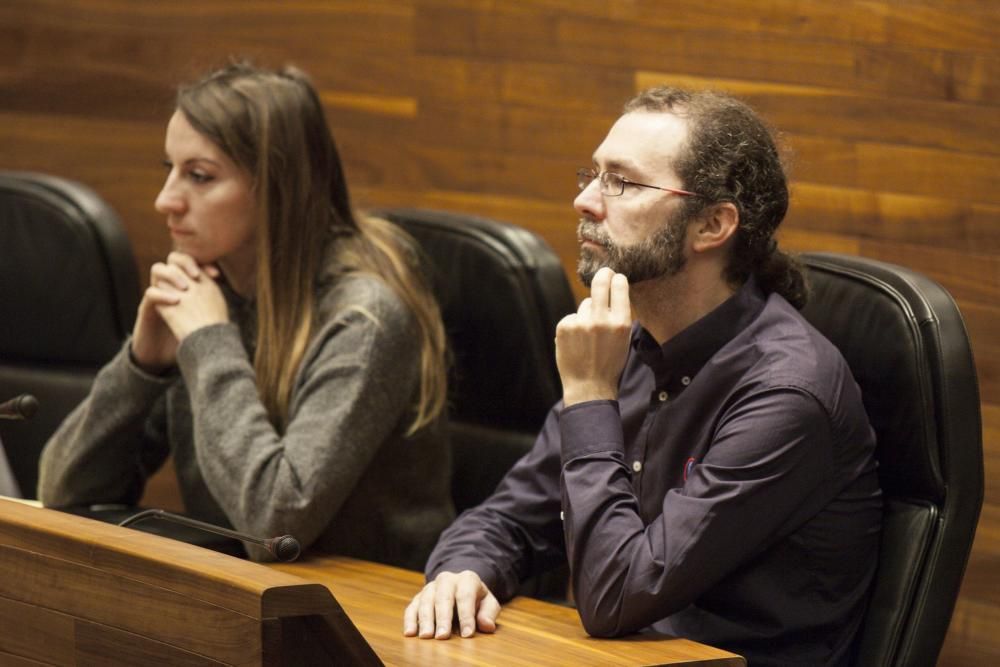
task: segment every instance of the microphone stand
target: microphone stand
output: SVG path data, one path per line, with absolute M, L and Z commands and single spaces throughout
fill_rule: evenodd
M 148 509 L 140 512 L 120 522 L 118 526 L 125 527 L 146 519 L 153 518 L 164 520 L 191 527 L 238 540 L 262 546 L 278 560 L 284 562 L 290 562 L 296 560 L 301 552 L 301 547 L 297 539 L 289 535 L 285 535 L 268 539 L 254 537 L 232 530 L 183 516 L 171 513 L 161 509 Z

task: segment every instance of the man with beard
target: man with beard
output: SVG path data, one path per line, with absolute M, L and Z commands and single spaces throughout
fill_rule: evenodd
M 798 264 L 778 249 L 773 236 L 789 205 L 786 180 L 771 133 L 748 106 L 726 95 L 656 87 L 632 99 L 593 156 L 593 167 L 579 170 L 579 275 L 592 294 L 556 327 L 556 352 L 564 399 L 554 407 L 532 451 L 516 464 L 487 501 L 459 517 L 442 535 L 426 567 L 428 583 L 404 612 L 404 635 L 447 639 L 456 615 L 461 636 L 495 631 L 501 601 L 516 595 L 520 580 L 565 558 L 570 565 L 575 602 L 585 628 L 593 636 L 614 636 L 646 629 L 682 636 L 740 653 L 753 665 L 849 665 L 874 571 L 882 511 L 871 430 L 857 386 L 839 352 L 798 314 L 808 295 Z

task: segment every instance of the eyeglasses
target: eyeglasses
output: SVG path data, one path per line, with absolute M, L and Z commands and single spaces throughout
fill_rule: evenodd
M 626 185 L 630 185 L 664 191 L 681 196 L 701 196 L 696 193 L 678 189 L 651 185 L 640 183 L 630 180 L 619 174 L 611 172 L 598 173 L 595 169 L 582 168 L 577 170 L 577 185 L 581 191 L 587 188 L 595 179 L 599 180 L 600 192 L 606 196 L 619 196 L 623 194 Z

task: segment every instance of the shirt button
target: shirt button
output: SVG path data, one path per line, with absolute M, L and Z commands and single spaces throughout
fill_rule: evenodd
M 660 402 L 664 402 L 668 400 L 668 393 L 665 391 L 661 391 L 658 396 Z
M 691 380 L 690 376 L 685 376 L 681 378 L 681 381 L 682 385 L 687 386 L 690 384 Z
M 642 467 L 642 463 L 637 460 L 633 462 L 632 467 L 633 471 L 637 472 L 637 473 L 641 471 Z
M 563 521 L 565 520 L 564 516 L 564 512 L 562 511 L 560 511 L 560 520 Z

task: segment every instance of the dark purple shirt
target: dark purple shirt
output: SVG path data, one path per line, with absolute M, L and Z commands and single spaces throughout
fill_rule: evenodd
M 520 579 L 562 558 L 569 558 L 577 607 L 586 630 L 594 636 L 613 636 L 646 629 L 682 636 L 740 653 L 753 665 L 847 665 L 874 573 L 880 528 L 881 500 L 874 458 L 874 436 L 861 401 L 860 392 L 839 352 L 779 295 L 764 296 L 752 279 L 734 296 L 660 347 L 643 329 L 636 326 L 616 401 L 594 401 L 553 409 L 532 451 L 517 463 L 486 503 L 462 515 L 442 536 L 426 567 L 429 579 L 444 570 L 474 569 L 501 601 L 515 595 Z

